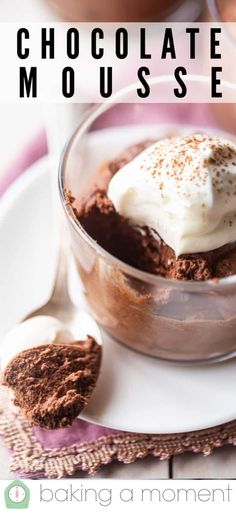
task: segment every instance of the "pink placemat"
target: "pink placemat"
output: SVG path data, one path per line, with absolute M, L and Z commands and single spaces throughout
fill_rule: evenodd
M 166 459 L 174 455 L 189 451 L 197 453 L 210 454 L 214 448 L 227 444 L 236 444 L 236 422 L 231 422 L 225 425 L 202 431 L 183 434 L 155 435 L 120 432 L 89 423 L 79 419 L 75 420 L 72 426 L 68 429 L 49 431 L 30 426 L 24 417 L 12 406 L 2 388 L 0 392 L 0 435 L 4 440 L 11 456 L 11 468 L 19 477 L 40 478 L 57 478 L 74 475 L 76 471 L 81 470 L 93 474 L 102 466 L 116 459 L 126 464 L 153 454 L 158 460 Z M 32 164 L 47 153 L 46 131 L 42 130 L 22 152 L 19 157 L 6 172 L 0 182 L 0 193 L 4 192 L 10 184 Z M 176 119 L 176 122 L 194 124 L 208 127 L 214 125 L 214 121 L 209 113 L 206 105 L 177 106 L 170 105 L 170 120 Z M 126 116 L 125 111 L 120 113 L 119 124 L 125 122 Z M 158 110 L 158 122 L 162 122 L 162 109 Z M 153 122 L 157 120 L 157 114 L 153 112 Z M 118 122 L 114 120 L 114 125 Z

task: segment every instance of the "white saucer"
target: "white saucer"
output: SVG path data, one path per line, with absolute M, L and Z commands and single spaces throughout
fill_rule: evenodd
M 232 360 L 227 362 L 205 366 L 187 366 L 170 364 L 136 353 L 104 336 L 104 354 L 101 375 L 89 406 L 82 416 L 85 419 L 104 426 L 129 431 L 151 433 L 166 433 L 192 431 L 220 424 L 236 418 L 236 361 Z M 46 300 L 50 293 L 53 279 L 54 260 L 50 193 L 49 162 L 45 157 L 14 183 L 0 202 L 0 334 L 2 335 L 28 312 Z M 73 283 L 73 296 L 78 287 Z M 82 298 L 80 303 L 84 306 Z

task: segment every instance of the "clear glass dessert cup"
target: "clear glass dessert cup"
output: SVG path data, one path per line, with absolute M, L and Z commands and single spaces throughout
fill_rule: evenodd
M 196 282 L 166 279 L 134 268 L 119 260 L 100 247 L 84 229 L 77 219 L 65 192 L 70 190 L 73 197 L 82 196 L 97 169 L 108 160 L 114 158 L 130 144 L 139 142 L 150 137 L 162 137 L 170 133 L 186 133 L 193 132 L 199 124 L 199 114 L 208 108 L 204 105 L 187 105 L 127 104 L 130 93 L 130 88 L 118 93 L 119 103 L 107 103 L 96 105 L 85 117 L 71 138 L 62 157 L 59 173 L 59 183 L 60 195 L 69 227 L 71 239 L 71 247 L 77 270 L 83 283 L 88 304 L 94 315 L 103 328 L 118 341 L 140 352 L 163 359 L 184 362 L 204 362 L 222 360 L 235 355 L 236 347 L 236 275 L 222 279 Z M 208 131 L 219 134 L 220 130 L 212 127 L 211 117 L 206 121 L 208 114 L 204 114 L 204 121 L 198 130 Z M 166 87 L 164 83 L 157 83 L 157 88 Z

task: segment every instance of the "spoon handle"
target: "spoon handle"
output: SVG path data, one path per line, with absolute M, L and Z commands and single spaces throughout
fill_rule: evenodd
M 55 270 L 54 284 L 52 292 L 50 298 L 50 302 L 53 303 L 59 307 L 59 305 L 65 306 L 72 305 L 68 289 L 68 258 L 69 242 L 69 238 L 68 231 L 65 225 L 65 220 L 61 220 L 57 222 L 59 222 L 61 226 L 60 229 L 60 242 L 58 251 L 56 271 Z

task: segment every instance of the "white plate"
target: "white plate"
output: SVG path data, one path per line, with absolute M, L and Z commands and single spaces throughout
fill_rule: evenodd
M 174 365 L 136 353 L 104 336 L 104 355 L 100 378 L 88 408 L 83 414 L 83 418 L 98 424 L 122 430 L 149 433 L 167 433 L 189 431 L 213 426 L 236 418 L 236 360 L 207 366 L 192 366 Z M 5 195 L 0 203 L 0 330 L 1 336 L 26 313 L 45 301 L 50 292 L 52 284 L 54 261 L 50 192 L 49 165 L 47 159 L 43 159 L 15 182 Z

